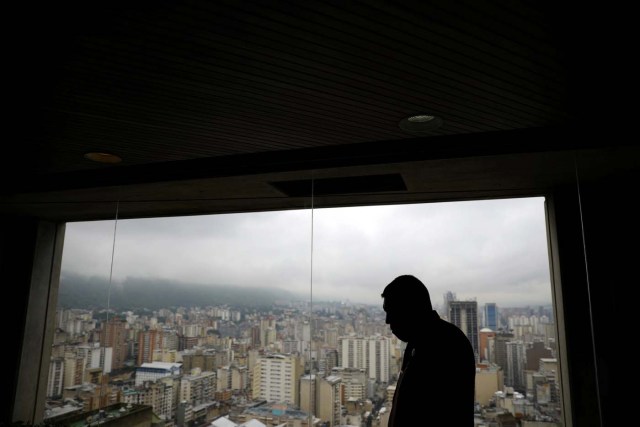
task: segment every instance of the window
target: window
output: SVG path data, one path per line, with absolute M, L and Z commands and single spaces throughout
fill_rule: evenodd
M 525 416 L 561 420 L 557 337 L 549 271 L 543 197 L 481 201 L 301 210 L 192 217 L 127 220 L 113 221 L 68 224 L 54 346 L 50 375 L 49 394 L 48 411 L 66 407 L 62 400 L 82 402 L 83 394 L 72 389 L 87 384 L 90 361 L 78 358 L 80 343 L 96 349 L 94 387 L 83 391 L 98 396 L 103 403 L 124 389 L 135 387 L 124 378 L 135 373 L 142 356 L 150 363 L 171 363 L 211 350 L 217 359 L 212 365 L 220 367 L 236 363 L 250 368 L 251 351 L 279 354 L 291 340 L 300 343 L 292 353 L 305 363 L 303 373 L 328 375 L 336 365 L 329 350 L 340 352 L 337 359 L 363 370 L 372 383 L 367 398 L 375 402 L 376 412 L 389 403 L 386 389 L 397 377 L 402 345 L 385 326 L 380 297 L 381 289 L 398 274 L 414 274 L 428 286 L 435 310 L 466 332 L 476 351 L 478 364 L 477 389 L 478 419 L 491 416 L 497 411 L 530 411 Z M 274 380 L 290 389 L 291 366 L 283 359 L 266 359 L 258 385 L 265 390 L 281 390 Z M 328 347 L 328 327 L 337 332 L 334 346 L 346 339 L 346 347 Z M 381 335 L 391 341 L 391 352 L 382 351 Z M 177 347 L 161 336 L 177 334 Z M 245 390 L 231 389 L 231 394 L 244 394 L 252 388 L 250 380 Z M 238 312 L 235 320 L 217 313 Z M 67 375 L 59 375 L 60 366 L 67 366 Z M 261 338 L 257 345 L 253 339 L 257 330 Z M 77 360 L 75 371 L 71 366 L 67 361 Z M 64 388 L 67 395 L 54 394 Z M 281 365 L 285 370 L 270 370 Z

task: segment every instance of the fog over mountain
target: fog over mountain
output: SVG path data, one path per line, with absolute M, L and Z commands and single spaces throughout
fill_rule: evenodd
M 151 284 L 148 299 L 159 302 L 162 295 L 177 301 L 208 301 L 226 297 L 226 292 L 200 289 L 210 285 L 247 289 L 246 301 L 272 301 L 278 294 L 291 299 L 290 291 L 318 301 L 346 300 L 357 303 L 381 305 L 381 293 L 385 285 L 400 274 L 413 274 L 427 285 L 434 305 L 442 304 L 444 293 L 452 292 L 461 300 L 476 299 L 480 305 L 490 301 L 504 307 L 550 304 L 551 290 L 544 197 L 531 198 L 298 210 L 158 218 L 149 218 L 67 223 L 61 271 L 68 281 L 70 273 L 91 277 L 111 277 L 133 296 L 143 293 L 143 283 Z M 112 295 L 112 306 L 126 302 L 117 292 Z M 104 294 L 98 301 L 106 301 Z
M 174 280 L 128 277 L 121 281 L 112 281 L 110 287 L 108 278 L 81 275 L 72 273 L 66 273 L 62 275 L 59 288 L 58 306 L 66 308 L 102 309 L 108 307 L 117 311 L 144 308 L 155 310 L 161 308 L 227 305 L 250 307 L 270 307 L 277 303 L 305 301 L 305 296 L 281 289 L 255 288 L 232 286 L 220 284 L 211 284 L 207 285 L 179 282 Z

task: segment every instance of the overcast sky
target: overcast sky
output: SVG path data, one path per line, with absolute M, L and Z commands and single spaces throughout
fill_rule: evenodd
M 187 283 L 279 287 L 308 294 L 312 283 L 314 300 L 328 299 L 381 304 L 380 294 L 385 285 L 398 275 L 413 274 L 422 280 L 429 289 L 434 305 L 441 305 L 445 291 L 454 292 L 460 300 L 476 298 L 479 304 L 495 302 L 501 307 L 551 304 L 551 295 L 543 198 L 497 200 L 348 208 L 317 209 L 313 210 L 313 245 L 311 244 L 312 218 L 311 210 L 127 220 L 117 221 L 113 277 L 117 281 L 129 277 L 170 279 Z M 92 276 L 109 277 L 115 221 L 67 223 L 62 271 Z

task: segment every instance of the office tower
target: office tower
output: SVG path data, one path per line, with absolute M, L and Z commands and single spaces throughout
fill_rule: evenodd
M 479 347 L 478 332 L 479 334 L 478 322 L 477 301 L 449 301 L 449 321 L 459 327 L 465 334 L 471 343 L 477 362 L 479 358 Z
M 125 321 L 116 317 L 103 324 L 100 339 L 101 344 L 105 347 L 110 347 L 113 349 L 111 370 L 124 368 L 127 352 L 126 339 L 127 334 Z
M 138 346 L 137 365 L 141 365 L 143 363 L 149 363 L 153 362 L 153 354 L 155 350 L 159 350 L 163 348 L 162 342 L 163 332 L 153 329 L 152 330 L 140 331 L 138 335 Z
M 456 300 L 456 294 L 450 291 L 447 291 L 443 296 L 443 309 L 441 315 L 441 316 L 445 318 L 446 320 L 451 321 L 449 317 L 449 307 L 451 302 Z
M 502 368 L 505 373 L 505 384 L 510 385 L 507 381 L 506 375 L 507 371 L 507 343 L 513 340 L 514 336 L 511 332 L 499 331 L 494 338 L 495 342 L 495 363 Z
M 186 402 L 193 406 L 195 406 L 213 401 L 215 397 L 216 385 L 216 372 L 203 372 L 196 368 L 192 372 L 190 375 L 183 375 L 180 381 L 180 394 L 179 398 L 181 402 Z
M 52 358 L 49 365 L 49 369 L 47 387 L 47 398 L 58 398 L 62 396 L 63 389 L 64 385 L 64 358 L 61 358 Z
M 259 348 L 261 344 L 260 341 L 260 326 L 258 325 L 253 325 L 250 330 L 249 332 L 250 336 L 250 342 L 252 347 L 255 348 Z
M 524 373 L 525 367 L 524 363 L 525 357 L 524 345 L 523 342 L 518 340 L 519 341 L 511 341 L 506 343 L 507 363 L 507 368 L 505 371 L 505 385 L 510 386 L 519 391 L 523 391 L 526 389 L 526 385 Z
M 269 402 L 274 402 L 287 403 L 295 406 L 299 406 L 299 382 L 302 370 L 300 361 L 298 357 L 290 355 L 282 355 L 278 354 L 258 357 L 253 372 L 253 398 L 265 400 Z
M 369 379 L 379 382 L 388 382 L 390 376 L 389 372 L 390 352 L 391 352 L 390 339 L 382 336 L 375 336 L 366 338 L 357 336 L 339 337 L 339 361 L 341 367 L 365 369 Z
M 484 307 L 484 327 L 492 330 L 493 331 L 498 331 L 498 311 L 496 303 L 486 303 Z

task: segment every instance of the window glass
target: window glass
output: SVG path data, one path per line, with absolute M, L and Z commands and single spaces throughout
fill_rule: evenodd
M 436 312 L 465 331 L 477 355 L 476 408 L 478 422 L 488 422 L 500 416 L 560 422 L 561 418 L 555 317 L 551 295 L 543 197 L 479 201 L 292 210 L 286 211 L 74 223 L 67 223 L 54 343 L 49 370 L 45 419 L 100 410 L 120 403 L 126 412 L 137 405 L 151 406 L 157 417 L 174 422 L 188 419 L 195 423 L 229 415 L 235 423 L 277 417 L 282 423 L 298 418 L 341 424 L 385 424 L 404 346 L 386 326 L 380 292 L 397 275 L 413 274 L 427 285 Z

